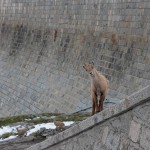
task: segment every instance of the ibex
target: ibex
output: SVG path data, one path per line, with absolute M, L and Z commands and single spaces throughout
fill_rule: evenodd
M 85 63 L 83 67 L 90 75 L 91 77 L 91 95 L 93 104 L 92 105 L 92 115 L 94 115 L 94 114 L 103 110 L 103 103 L 108 92 L 109 82 L 104 75 L 103 75 L 99 72 L 98 72 L 94 66 L 94 65 L 93 61 L 92 63 Z

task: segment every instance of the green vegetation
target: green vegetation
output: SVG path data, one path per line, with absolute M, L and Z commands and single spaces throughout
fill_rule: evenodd
M 47 138 L 43 136 L 39 133 L 37 132 L 33 133 L 31 135 L 36 138 L 40 138 L 44 140 L 45 139 Z
M 14 116 L 1 119 L 0 120 L 0 127 L 3 126 L 5 126 L 13 123 L 22 122 L 32 123 L 36 124 L 43 123 L 53 122 L 54 120 L 61 121 L 72 121 L 76 122 L 77 121 L 81 121 L 89 117 L 91 115 L 88 113 L 81 113 L 69 115 L 60 114 L 44 113 L 43 114 L 33 115 L 26 115 Z M 13 133 L 10 132 L 6 133 L 0 136 L 0 138 L 4 139 L 7 138 L 12 135 L 17 135 L 17 133 Z M 41 136 L 37 133 L 34 133 L 33 136 L 35 137 L 39 137 Z M 53 117 L 54 116 L 56 117 Z
M 58 113 L 41 113 L 43 114 L 39 114 L 39 116 L 44 116 L 49 117 L 62 115 Z
M 42 123 L 46 123 L 50 121 L 46 119 L 39 117 L 41 118 L 35 119 L 34 119 L 26 121 L 26 122 L 31 123 L 38 124 Z
M 8 133 L 4 133 L 4 134 L 0 136 L 0 138 L 4 139 L 7 138 L 12 135 L 17 135 L 17 133 L 13 133 L 9 132 Z
M 25 120 L 26 119 L 31 119 L 31 116 L 27 115 L 19 115 L 21 116 L 17 116 L 7 117 L 0 120 L 0 127 L 3 126 L 14 123 L 19 122 L 21 122 Z
M 66 115 L 58 116 L 56 117 L 55 120 L 60 121 L 80 121 L 84 120 L 90 116 L 90 114 L 88 113 L 79 113 L 77 114 L 68 115 L 64 116 Z
M 23 115 L 17 116 L 7 117 L 0 120 L 0 127 L 3 126 L 5 126 L 13 123 L 22 122 L 34 123 L 35 124 L 44 123 L 53 122 L 54 120 L 61 121 L 81 121 L 85 119 L 90 116 L 89 113 L 81 113 L 69 115 L 60 114 L 44 113 L 43 114 L 33 115 Z M 51 116 L 55 116 L 54 118 Z

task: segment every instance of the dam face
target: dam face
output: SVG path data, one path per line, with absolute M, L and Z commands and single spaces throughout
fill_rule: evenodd
M 110 80 L 110 88 L 108 98 L 118 101 L 138 90 L 150 84 L 150 8 L 150 2 L 141 0 L 82 0 L 78 1 L 72 0 L 37 0 L 2 0 L 0 3 L 0 117 L 22 114 L 31 114 L 47 112 L 72 113 L 91 106 L 89 77 L 82 67 L 85 62 L 94 61 L 96 68 L 104 74 Z

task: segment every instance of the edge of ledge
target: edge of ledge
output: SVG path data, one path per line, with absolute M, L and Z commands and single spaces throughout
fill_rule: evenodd
M 36 144 L 26 149 L 27 150 L 41 150 L 46 148 L 51 147 L 70 138 L 75 136 L 87 130 L 92 127 L 105 121 L 109 119 L 124 113 L 143 103 L 150 100 L 150 86 L 146 86 L 146 87 L 136 92 L 129 96 L 128 96 L 119 103 L 106 109 L 101 112 L 94 115 L 74 126 L 56 135 L 50 137 L 44 141 Z

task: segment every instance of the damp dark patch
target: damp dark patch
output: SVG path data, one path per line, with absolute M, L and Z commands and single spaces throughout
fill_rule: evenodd
M 133 55 L 133 49 L 132 48 L 128 48 L 128 50 L 124 57 L 125 57 L 126 60 L 131 61 L 132 61 Z
M 42 35 L 41 33 L 40 40 L 40 46 L 41 48 L 39 52 L 38 57 L 36 62 L 39 63 L 40 61 L 41 56 L 45 55 L 44 54 L 44 50 L 47 48 L 48 42 L 49 33 L 48 29 L 44 31 Z
M 41 42 L 42 32 L 43 31 L 36 29 L 38 30 L 33 30 L 34 35 L 33 42 L 34 42 L 38 43 Z
M 62 52 L 66 52 L 66 51 L 68 47 L 69 42 L 70 44 L 70 39 L 69 34 L 66 38 L 62 38 L 61 43 L 60 41 L 60 45 L 62 48 Z
M 6 27 L 5 23 L 3 23 L 1 29 L 1 34 L 3 34 L 7 32 L 8 30 L 7 29 L 7 25 Z
M 112 34 L 111 39 L 111 40 L 114 45 L 117 41 L 117 35 L 116 34 Z
M 13 54 L 13 56 L 17 54 L 19 51 L 19 49 L 20 51 L 24 42 L 25 35 L 27 32 L 27 27 L 22 25 L 17 25 L 14 29 L 13 37 L 12 37 L 10 49 L 9 55 L 12 56 Z
M 55 28 L 54 33 L 54 43 L 56 41 L 58 32 L 57 31 Z

